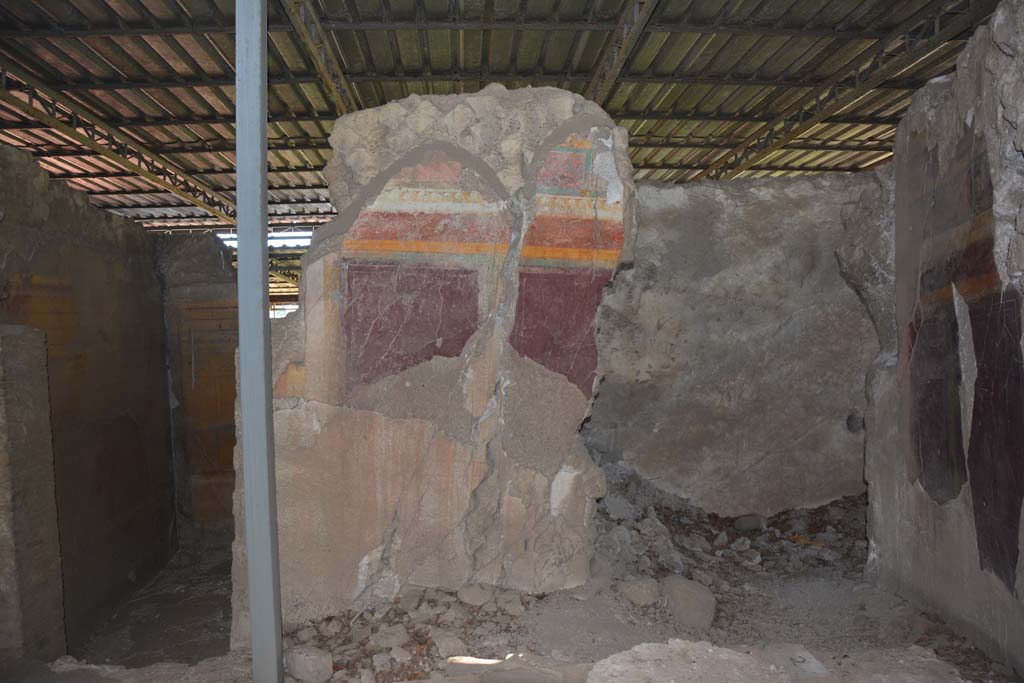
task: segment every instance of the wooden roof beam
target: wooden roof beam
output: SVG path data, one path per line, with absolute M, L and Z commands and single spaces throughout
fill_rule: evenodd
M 658 5 L 660 0 L 627 0 L 627 4 L 623 10 L 593 74 L 584 90 L 583 95 L 602 106 L 615 86 L 623 69 L 643 35 Z

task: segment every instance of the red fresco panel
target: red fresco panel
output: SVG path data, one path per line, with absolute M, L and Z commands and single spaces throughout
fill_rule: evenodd
M 511 337 L 512 346 L 522 355 L 531 358 L 552 371 L 564 375 L 588 397 L 592 395 L 592 385 L 596 375 L 597 353 L 593 326 L 597 308 L 601 299 L 603 289 L 610 280 L 613 270 L 599 270 L 559 268 L 538 268 L 534 269 L 521 269 L 519 276 L 519 291 L 513 331 Z
M 371 263 L 350 263 L 345 267 L 347 290 L 346 305 L 343 311 L 343 322 L 347 345 L 349 382 L 370 383 L 438 356 L 457 357 L 479 324 L 477 274 L 475 270 L 419 264 Z

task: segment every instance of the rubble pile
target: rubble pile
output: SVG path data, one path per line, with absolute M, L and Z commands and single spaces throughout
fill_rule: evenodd
M 662 576 L 669 574 L 685 575 L 720 594 L 727 594 L 740 586 L 753 573 L 769 572 L 786 575 L 821 569 L 852 578 L 860 578 L 867 555 L 866 526 L 866 495 L 840 499 L 820 508 L 790 510 L 768 518 L 752 514 L 730 519 L 707 513 L 681 499 L 660 491 L 626 469 L 606 466 L 610 491 L 600 502 L 597 522 L 598 534 L 594 572 L 599 576 Z
M 471 584 L 456 593 L 437 589 L 408 588 L 395 601 L 372 608 L 347 612 L 322 620 L 314 620 L 286 635 L 284 645 L 288 654 L 289 674 L 299 681 L 372 681 L 378 683 L 413 680 L 447 669 L 449 657 L 468 657 L 504 660 L 509 654 L 527 649 L 527 633 L 516 621 L 535 597 Z M 311 668 L 308 661 L 331 661 L 331 674 L 326 678 L 307 675 Z
M 749 649 L 775 630 L 749 622 L 753 613 L 780 609 L 769 597 L 783 586 L 826 584 L 839 593 L 852 590 L 861 602 L 861 631 L 834 619 L 819 645 L 830 644 L 823 666 L 859 682 L 877 663 L 884 647 L 917 645 L 923 659 L 912 666 L 958 671 L 933 680 L 1010 681 L 1014 679 L 937 620 L 906 606 L 894 608 L 861 578 L 867 551 L 864 496 L 848 497 L 818 508 L 788 511 L 768 518 L 752 515 L 730 518 L 710 514 L 654 487 L 628 469 L 606 465 L 608 492 L 598 503 L 590 583 L 572 591 L 530 595 L 473 583 L 456 591 L 407 586 L 396 598 L 322 619 L 312 619 L 288 633 L 285 640 L 288 683 L 387 683 L 418 680 L 451 681 L 531 680 L 564 683 L 584 681 L 595 661 L 606 660 L 605 669 L 620 661 L 611 656 L 639 643 L 677 636 L 709 641 L 763 659 L 764 655 Z M 554 642 L 552 630 L 537 626 L 569 610 L 580 622 L 579 629 L 563 637 L 598 640 L 595 618 L 619 624 L 619 646 L 588 654 L 563 652 L 566 641 Z M 807 648 L 816 647 L 809 631 L 796 634 Z M 835 602 L 837 610 L 849 612 L 849 606 Z M 892 651 L 905 660 L 909 651 Z M 663 666 L 658 656 L 648 666 Z

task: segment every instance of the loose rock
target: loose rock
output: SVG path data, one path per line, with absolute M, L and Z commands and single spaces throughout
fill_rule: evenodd
M 463 641 L 450 631 L 442 629 L 432 628 L 429 633 L 429 637 L 434 643 L 439 655 L 444 658 L 463 655 L 467 655 L 467 647 Z
M 638 508 L 622 496 L 617 494 L 607 494 L 603 500 L 603 506 L 609 517 L 613 520 L 619 521 L 623 520 L 628 521 L 636 521 L 640 516 L 640 512 Z
M 667 609 L 680 626 L 698 631 L 703 631 L 710 627 L 714 619 L 717 601 L 708 588 L 702 584 L 679 576 L 668 576 L 661 581 L 661 593 L 665 600 Z
M 458 598 L 462 603 L 475 607 L 481 607 L 491 600 L 493 596 L 493 590 L 478 584 L 473 584 L 460 588 L 457 594 Z
M 637 606 L 644 607 L 650 606 L 656 604 L 660 597 L 660 588 L 658 582 L 652 578 L 642 578 L 627 581 L 623 581 L 618 584 L 618 590 L 629 602 Z
M 313 646 L 303 645 L 288 650 L 285 655 L 285 666 L 290 676 L 302 683 L 324 683 L 332 678 L 333 672 L 333 659 L 331 654 Z
M 740 537 L 730 544 L 730 549 L 739 552 L 745 551 L 750 549 L 751 545 L 750 539 L 746 537 Z
M 369 647 L 375 650 L 385 650 L 400 646 L 409 641 L 409 635 L 405 625 L 397 624 L 392 626 L 382 628 L 370 638 Z
M 739 531 L 744 532 L 755 531 L 764 529 L 766 525 L 766 521 L 763 516 L 755 514 L 750 514 L 738 517 L 734 521 L 734 527 Z
M 522 615 L 525 611 L 522 601 L 519 595 L 512 592 L 505 591 L 500 593 L 496 597 L 496 602 L 499 609 L 510 615 L 515 616 Z

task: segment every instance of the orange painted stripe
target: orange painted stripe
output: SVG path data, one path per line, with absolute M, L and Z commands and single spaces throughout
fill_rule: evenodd
M 522 253 L 522 259 L 547 259 L 592 262 L 617 262 L 621 249 L 603 249 L 533 246 L 525 246 Z
M 957 284 L 958 288 L 965 300 L 969 300 L 997 292 L 1001 289 L 1002 285 L 998 271 L 990 271 L 990 272 L 961 281 Z
M 993 271 L 988 273 L 958 281 L 956 286 L 962 297 L 969 301 L 998 291 L 1001 287 L 1001 283 L 998 272 Z M 946 286 L 923 295 L 920 299 L 920 305 L 925 308 L 950 301 L 953 297 L 953 285 Z
M 390 240 L 346 240 L 343 244 L 343 250 L 350 251 L 385 252 L 427 253 L 448 254 L 478 254 L 503 253 L 507 252 L 507 246 L 493 243 L 469 242 L 423 241 Z
M 441 254 L 501 254 L 507 252 L 507 245 L 490 243 L 384 240 L 345 240 L 342 250 L 354 252 L 389 252 Z M 525 246 L 522 253 L 523 259 L 544 259 L 589 262 L 617 262 L 621 253 L 621 249 L 602 249 L 559 247 Z

